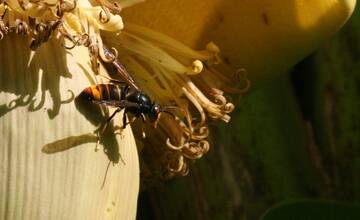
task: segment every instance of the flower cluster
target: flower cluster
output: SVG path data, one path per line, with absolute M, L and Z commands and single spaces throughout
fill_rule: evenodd
M 231 119 L 229 115 L 233 110 L 235 106 L 225 98 L 224 91 L 242 93 L 246 92 L 250 85 L 243 68 L 233 75 L 227 75 L 217 72 L 213 65 L 220 63 L 219 48 L 211 41 L 203 51 L 196 51 L 177 41 L 165 35 L 141 26 L 128 23 L 124 26 L 120 13 L 122 9 L 140 1 L 138 0 L 129 0 L 110 2 L 106 0 L 12 0 L 0 0 L 0 39 L 10 33 L 26 35 L 31 38 L 30 48 L 35 50 L 52 37 L 62 43 L 66 51 L 78 46 L 88 47 L 90 64 L 95 75 L 99 73 L 99 68 L 102 63 L 110 63 L 116 59 L 120 59 L 121 63 L 127 68 L 142 90 L 163 106 L 173 106 L 172 111 L 175 117 L 162 115 L 157 129 L 146 128 L 147 138 L 143 139 L 139 135 L 139 146 L 146 146 L 141 149 L 142 169 L 143 179 L 155 177 L 166 178 L 175 174 L 186 175 L 188 171 L 189 163 L 199 158 L 209 150 L 208 137 L 209 133 L 208 124 L 209 120 L 221 120 L 227 122 Z M 119 76 L 111 68 L 107 70 L 110 76 L 115 78 Z M 112 48 L 111 56 L 104 48 Z M 141 129 L 135 129 L 138 124 L 134 124 L 134 133 Z
M 123 29 L 123 23 L 121 18 L 118 14 L 120 13 L 122 7 L 116 3 L 111 3 L 105 0 L 97 0 L 93 3 L 86 0 L 76 1 L 77 0 L 69 1 L 65 0 L 53 1 L 42 0 L 38 1 L 9 0 L 5 0 L 0 5 L 0 38 L 7 34 L 12 32 L 23 35 L 28 35 L 32 38 L 30 48 L 34 50 L 38 48 L 43 43 L 47 42 L 54 32 L 55 37 L 59 39 L 64 38 L 73 44 L 65 47 L 68 49 L 81 45 L 88 47 L 92 66 L 94 71 L 98 73 L 98 59 L 107 60 L 102 49 L 103 43 L 100 34 L 100 30 L 118 32 Z

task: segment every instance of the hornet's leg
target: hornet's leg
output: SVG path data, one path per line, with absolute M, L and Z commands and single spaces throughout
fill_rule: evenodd
M 138 117 L 135 116 L 135 117 L 130 120 L 132 121 L 127 121 L 127 118 L 125 113 L 124 112 L 123 121 L 123 125 L 122 129 L 125 129 L 127 125 L 128 125 L 134 122 Z
M 142 113 L 141 112 L 140 116 L 143 122 L 142 127 L 141 125 L 142 137 L 145 138 L 146 138 L 146 134 L 144 130 L 144 126 L 146 122 L 146 118 L 144 114 Z
M 114 117 L 116 114 L 122 110 L 122 108 L 117 108 L 111 116 L 107 119 L 103 128 L 101 132 L 101 136 L 102 135 L 110 122 Z
M 141 112 L 140 116 L 142 119 L 143 123 L 146 123 L 146 119 L 144 114 L 142 113 Z
M 121 111 L 121 108 L 117 108 L 114 112 L 106 121 L 102 128 L 100 128 L 101 130 L 98 134 L 98 140 L 96 144 L 95 151 L 98 151 L 99 149 L 99 145 L 98 147 L 100 140 L 100 138 L 104 133 L 107 127 L 110 122 L 114 117 L 117 113 Z
M 126 108 L 125 109 L 123 117 L 123 125 L 122 129 L 125 129 L 127 125 L 132 123 L 139 117 L 138 115 L 134 115 L 136 116 L 130 120 L 132 121 L 127 122 L 127 120 L 126 113 L 128 112 Z
M 113 114 L 107 119 L 106 124 L 108 124 L 117 113 L 121 111 L 121 108 L 117 108 Z
M 127 125 L 127 115 L 126 117 L 127 110 L 125 109 L 123 116 L 123 129 L 125 129 Z

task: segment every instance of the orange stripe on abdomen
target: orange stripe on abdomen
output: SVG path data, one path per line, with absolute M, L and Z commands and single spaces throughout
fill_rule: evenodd
M 95 86 L 92 86 L 91 88 L 94 100 L 114 100 L 119 101 L 121 98 L 121 94 L 122 92 L 120 87 L 116 85 L 110 84 L 99 84 Z
M 101 91 L 99 87 L 99 85 L 95 85 L 90 87 L 91 89 L 94 100 L 101 100 L 102 98 Z

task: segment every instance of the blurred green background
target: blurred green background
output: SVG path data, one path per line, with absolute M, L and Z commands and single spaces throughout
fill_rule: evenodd
M 160 187 L 152 188 L 140 194 L 138 209 L 138 219 L 202 219 L 261 219 L 266 212 L 265 219 L 360 219 L 360 135 L 360 13 L 358 7 L 352 18 L 340 32 L 316 52 L 297 65 L 288 73 L 245 95 L 237 106 L 230 123 L 212 126 L 211 150 L 191 168 L 190 174 L 186 177 L 175 178 Z

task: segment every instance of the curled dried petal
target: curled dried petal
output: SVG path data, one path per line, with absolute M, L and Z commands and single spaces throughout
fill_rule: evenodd
M 197 142 L 192 142 L 187 145 L 187 147 L 184 147 L 182 150 L 184 154 L 184 156 L 188 158 L 193 160 L 201 158 L 204 154 L 208 152 L 210 146 L 208 142 L 208 141 L 203 140 L 196 143 Z
M 170 138 L 167 138 L 166 143 L 167 147 L 168 147 L 173 150 L 179 151 L 180 150 L 184 147 L 184 145 L 176 146 L 172 144 Z

